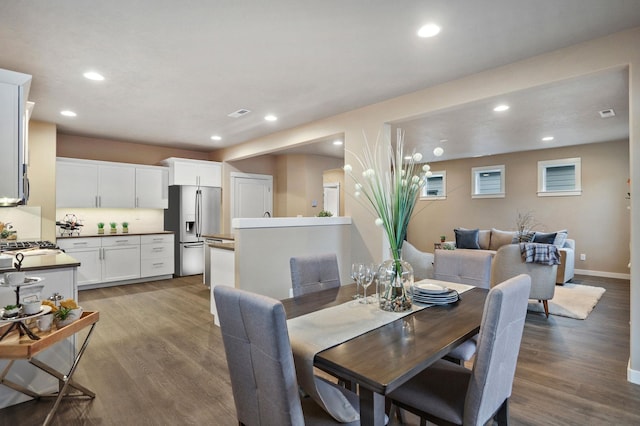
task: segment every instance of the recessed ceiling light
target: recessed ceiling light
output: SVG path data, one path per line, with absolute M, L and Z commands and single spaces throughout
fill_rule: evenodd
M 343 145 L 343 141 L 339 140 L 335 140 L 334 142 L 333 140 L 333 145 L 339 146 Z
M 441 29 L 438 25 L 431 23 L 430 23 L 423 26 L 418 30 L 417 35 L 422 38 L 427 38 L 435 36 L 440 33 Z
M 444 151 L 445 150 L 441 147 L 437 147 L 433 150 L 433 154 L 437 157 L 439 157 L 443 155 Z
M 74 112 L 69 110 L 64 110 L 60 112 L 61 115 L 69 117 L 75 117 L 78 115 Z
M 552 136 L 547 136 L 542 138 L 542 141 L 546 141 L 545 142 L 554 140 L 554 137 Z
M 271 115 L 267 115 L 263 118 L 267 121 L 276 121 L 278 118 L 274 115 L 273 115 L 269 114 Z
M 221 136 L 217 135 L 213 135 L 212 137 L 211 135 L 211 140 L 218 141 L 222 140 Z
M 505 104 L 503 104 L 496 106 L 493 110 L 496 112 L 502 112 L 507 110 L 510 108 L 509 106 Z
M 90 72 L 86 72 L 82 75 L 86 78 L 90 80 L 98 81 L 102 81 L 105 79 L 104 76 L 98 73 L 93 71 L 88 71 Z

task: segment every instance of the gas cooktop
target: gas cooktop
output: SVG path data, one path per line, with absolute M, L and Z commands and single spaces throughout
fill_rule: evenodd
M 0 252 L 5 252 L 21 250 L 30 249 L 57 249 L 59 248 L 56 244 L 49 241 L 9 241 L 5 242 L 0 242 Z

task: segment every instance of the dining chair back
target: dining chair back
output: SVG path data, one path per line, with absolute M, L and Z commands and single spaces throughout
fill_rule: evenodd
M 294 362 L 287 329 L 286 316 L 282 303 L 268 297 L 227 286 L 215 286 L 214 297 L 217 305 L 221 331 L 227 360 L 238 421 L 242 425 L 248 426 L 281 425 L 333 425 L 338 424 L 310 398 L 300 399 Z M 352 394 L 343 388 L 339 389 L 357 406 L 357 395 Z
M 413 412 L 420 416 L 423 424 L 428 420 L 437 424 L 483 425 L 493 417 L 501 424 L 507 424 L 508 407 L 525 320 L 531 281 L 529 276 L 523 274 L 507 280 L 491 289 L 485 302 L 478 340 L 476 359 L 472 371 L 451 362 L 440 360 L 389 394 L 393 404 Z
M 340 278 L 337 257 L 335 253 L 326 253 L 328 254 L 309 255 L 293 257 L 290 258 L 290 266 L 293 294 L 294 298 L 302 295 L 326 289 L 340 286 Z

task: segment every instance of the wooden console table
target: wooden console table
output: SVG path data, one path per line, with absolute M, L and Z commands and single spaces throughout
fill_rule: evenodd
M 56 398 L 54 403 L 42 425 L 49 425 L 63 397 L 85 397 L 94 398 L 96 394 L 85 387 L 73 381 L 72 377 L 86 349 L 95 326 L 99 319 L 99 312 L 84 312 L 81 318 L 62 328 L 45 332 L 39 331 L 34 333 L 41 339 L 32 341 L 28 336 L 21 335 L 16 331 L 8 335 L 0 344 L 0 359 L 10 360 L 0 375 L 0 383 L 14 390 L 37 399 L 44 398 Z M 59 372 L 50 366 L 35 358 L 37 354 L 86 328 L 90 327 L 89 331 L 84 340 L 80 349 L 75 356 L 69 371 L 65 373 Z M 28 388 L 28 384 L 18 384 L 6 378 L 15 361 L 20 359 L 25 360 L 36 367 L 54 377 L 58 380 L 58 391 L 50 394 L 40 394 Z M 67 394 L 69 386 L 73 388 L 78 392 Z

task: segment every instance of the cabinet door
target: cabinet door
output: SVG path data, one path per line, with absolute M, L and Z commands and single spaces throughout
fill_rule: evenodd
M 130 165 L 98 165 L 98 186 L 99 206 L 103 208 L 135 208 L 135 167 Z
M 19 120 L 18 109 L 19 105 L 18 90 L 17 85 L 0 82 L 0 149 L 2 153 L 0 156 L 0 169 L 3 177 L 0 181 L 0 197 L 18 198 L 18 185 L 16 184 L 19 174 L 19 141 Z
M 69 162 L 59 159 L 56 163 L 56 207 L 64 207 L 87 208 L 97 207 L 98 169 L 96 165 L 89 163 Z
M 210 162 L 198 164 L 197 171 L 199 178 L 200 184 L 201 186 L 216 187 L 221 187 L 221 165 L 218 163 Z
M 103 282 L 136 279 L 140 278 L 141 274 L 140 263 L 140 245 L 126 246 L 103 247 L 102 274 Z
M 78 267 L 77 274 L 77 283 L 79 287 L 86 285 L 95 284 L 102 281 L 102 269 L 100 255 L 100 248 L 88 248 L 84 249 L 77 249 L 67 250 L 68 254 L 79 261 L 82 264 Z
M 136 168 L 135 186 L 136 188 L 136 207 L 143 208 L 151 208 L 164 209 L 168 208 L 168 177 L 169 173 L 167 168 L 159 168 Z

